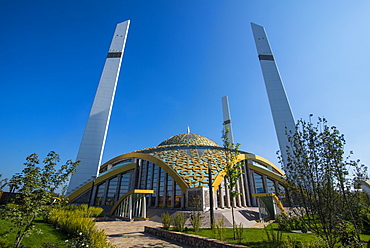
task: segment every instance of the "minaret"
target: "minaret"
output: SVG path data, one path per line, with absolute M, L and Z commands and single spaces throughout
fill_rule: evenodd
M 76 159 L 81 161 L 75 172 L 72 176 L 68 187 L 67 196 L 73 192 L 78 188 L 89 181 L 98 176 L 100 166 L 104 149 L 107 132 L 113 103 L 124 50 L 130 22 L 130 20 L 117 24 L 109 50 L 94 100 L 84 133 Z
M 279 72 L 271 49 L 265 31 L 263 27 L 253 23 L 251 23 L 253 34 L 263 75 L 267 92 L 276 132 L 283 161 L 287 161 L 286 148 L 289 144 L 287 139 L 286 132 L 293 131 L 295 128 L 295 123 L 294 119 Z
M 234 144 L 231 121 L 229 105 L 228 100 L 228 96 L 224 96 L 223 98 L 222 96 L 222 103 L 223 117 L 224 123 L 223 121 L 224 127 L 224 131 L 228 130 L 227 137 L 226 137 L 229 144 Z

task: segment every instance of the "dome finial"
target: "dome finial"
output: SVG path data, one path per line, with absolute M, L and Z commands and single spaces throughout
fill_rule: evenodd
M 187 134 L 190 134 L 190 127 L 188 125 L 187 130 Z

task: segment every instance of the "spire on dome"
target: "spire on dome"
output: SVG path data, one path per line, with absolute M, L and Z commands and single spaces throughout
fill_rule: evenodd
M 187 134 L 190 134 L 190 127 L 188 125 L 187 130 Z

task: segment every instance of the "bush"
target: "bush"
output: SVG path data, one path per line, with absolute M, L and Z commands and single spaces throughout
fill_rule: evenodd
M 240 240 L 239 241 L 239 243 L 241 243 L 243 238 L 244 230 L 243 225 L 242 223 L 238 224 L 240 225 L 234 224 L 235 225 L 234 228 L 236 236 L 236 239 Z
M 266 247 L 276 248 L 281 247 L 285 247 L 285 245 L 283 240 L 283 236 L 281 231 L 275 231 L 275 230 L 271 228 L 266 227 L 264 228 L 266 233 L 267 239 L 267 243 Z
M 48 222 L 55 226 L 60 228 L 67 233 L 71 235 L 71 239 L 65 243 L 70 247 L 84 247 L 86 244 L 90 247 L 108 248 L 112 247 L 107 241 L 106 236 L 103 230 L 97 230 L 95 227 L 95 223 L 92 219 L 88 218 L 94 216 L 98 213 L 101 213 L 102 209 L 98 211 L 99 208 L 87 208 L 83 205 L 77 206 L 70 205 L 59 209 L 52 210 L 48 218 Z
M 218 220 L 216 224 L 212 227 L 213 237 L 219 240 L 224 241 L 225 237 L 226 229 L 226 227 L 224 223 L 224 217 L 222 216 L 221 220 Z
M 5 248 L 9 248 L 13 247 L 13 244 L 8 240 L 2 237 L 0 237 L 0 247 Z
M 201 215 L 202 215 L 202 212 L 200 211 L 192 211 L 190 215 L 190 222 L 193 228 L 195 233 L 197 233 L 199 231 L 201 224 L 201 222 L 203 218 Z
M 184 213 L 176 212 L 172 218 L 172 222 L 174 226 L 174 227 L 177 231 L 182 232 L 184 229 L 185 224 L 186 220 Z
M 166 213 L 162 213 L 161 215 L 163 227 L 163 229 L 168 230 L 170 228 L 171 224 L 171 218 L 169 213 L 167 211 Z

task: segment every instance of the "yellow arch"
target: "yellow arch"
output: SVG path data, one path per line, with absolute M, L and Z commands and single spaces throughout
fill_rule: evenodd
M 105 167 L 109 164 L 115 164 L 120 161 L 124 160 L 126 158 L 139 158 L 147 160 L 152 162 L 160 167 L 167 173 L 172 177 L 182 190 L 185 194 L 187 188 L 191 188 L 189 186 L 179 174 L 165 163 L 165 162 L 152 155 L 144 153 L 140 153 L 132 152 L 133 153 L 129 153 L 118 156 L 110 160 L 102 165 L 101 167 Z
M 131 152 L 133 153 L 130 153 L 118 156 L 110 160 L 102 165 L 101 168 L 103 168 L 111 164 L 115 164 L 127 158 L 139 158 L 144 159 L 150 161 L 154 163 L 160 167 L 174 179 L 184 193 L 186 193 L 186 189 L 190 186 L 184 181 L 180 175 L 179 175 L 171 168 L 164 162 L 156 157 L 149 154 Z M 99 177 L 95 180 L 95 184 L 98 184 L 116 175 L 135 168 L 137 164 L 133 163 L 117 169 L 113 169 L 113 170 Z M 68 196 L 70 202 L 73 200 L 84 192 L 92 187 L 93 182 L 91 181 L 84 185 Z
M 257 155 L 251 154 L 239 154 L 236 158 L 234 163 L 232 164 L 235 164 L 241 161 L 250 159 L 261 163 L 270 166 L 276 170 L 280 175 L 277 175 L 277 174 L 270 171 L 257 166 L 252 164 L 248 164 L 248 167 L 253 170 L 261 173 L 282 183 L 285 184 L 285 174 L 277 167 L 272 163 L 266 159 Z M 215 193 L 221 183 L 226 173 L 223 169 L 217 176 L 212 185 L 213 188 Z
M 135 168 L 136 166 L 136 164 L 132 163 L 107 173 L 96 179 L 95 180 L 95 185 L 100 183 L 116 175 L 127 171 Z M 69 201 L 71 201 L 73 200 L 86 191 L 92 187 L 93 183 L 93 181 L 91 181 L 82 186 L 78 189 L 68 196 Z

